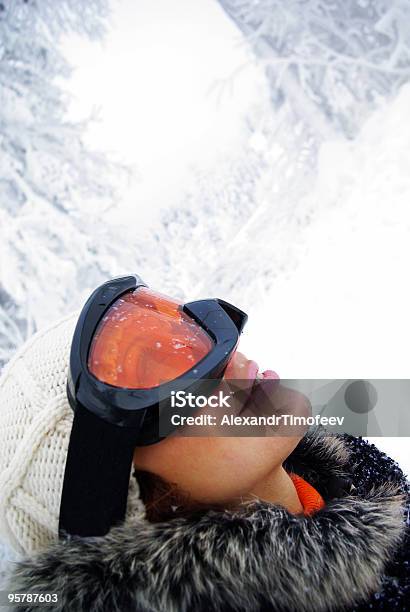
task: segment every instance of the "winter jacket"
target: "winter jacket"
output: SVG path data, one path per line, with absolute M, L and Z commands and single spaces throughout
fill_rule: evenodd
M 408 484 L 397 464 L 372 445 L 357 437 L 329 435 L 320 429 L 307 434 L 286 462 L 286 469 L 302 476 L 318 490 L 326 501 L 326 507 L 311 516 L 293 515 L 283 508 L 263 501 L 248 504 L 235 511 L 211 511 L 154 524 L 140 518 L 115 528 L 105 537 L 56 542 L 49 549 L 18 564 L 9 587 L 18 592 L 29 590 L 58 593 L 59 602 L 46 610 L 101 612 L 129 611 L 148 612 L 251 612 L 262 611 L 289 612 L 345 610 L 399 611 L 410 610 L 410 564 L 408 524 L 409 500 Z M 24 604 L 19 610 L 40 610 Z

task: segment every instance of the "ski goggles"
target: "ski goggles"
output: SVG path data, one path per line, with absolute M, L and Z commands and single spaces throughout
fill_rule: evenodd
M 67 384 L 67 395 L 74 414 L 67 456 L 61 501 L 59 527 L 60 537 L 105 535 L 112 526 L 122 521 L 125 516 L 130 474 L 135 447 L 156 443 L 171 434 L 175 427 L 160 431 L 159 422 L 161 415 L 171 410 L 170 393 L 179 391 L 208 394 L 218 385 L 236 348 L 247 317 L 243 311 L 220 299 L 208 299 L 182 303 L 152 290 L 136 274 L 108 281 L 94 291 L 81 310 L 72 341 Z M 196 410 L 188 405 L 183 410 L 183 417 Z

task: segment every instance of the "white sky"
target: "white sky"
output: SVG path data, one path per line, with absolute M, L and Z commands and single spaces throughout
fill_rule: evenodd
M 134 167 L 139 176 L 139 184 L 130 195 L 129 206 L 135 206 L 135 201 L 147 203 L 148 217 L 160 207 L 178 199 L 190 180 L 189 169 L 194 163 L 205 169 L 215 163 L 219 155 L 232 148 L 241 135 L 241 118 L 263 84 L 260 71 L 249 65 L 249 54 L 237 30 L 215 0 L 179 0 L 173 3 L 168 0 L 112 0 L 113 13 L 110 30 L 102 43 L 86 41 L 77 36 L 70 36 L 63 42 L 63 50 L 75 69 L 69 87 L 74 97 L 70 112 L 73 118 L 85 117 L 93 108 L 99 110 L 100 122 L 89 131 L 89 143 L 110 151 Z M 228 86 L 222 90 L 216 85 L 234 73 L 236 77 L 233 89 Z

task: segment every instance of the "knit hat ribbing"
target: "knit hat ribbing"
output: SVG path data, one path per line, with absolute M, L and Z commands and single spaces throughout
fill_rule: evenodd
M 57 538 L 60 501 L 73 414 L 66 395 L 66 385 L 71 341 L 79 313 L 75 312 L 42 331 L 38 332 L 22 346 L 4 369 L 0 378 L 0 537 L 20 553 L 30 553 L 45 547 Z M 131 475 L 127 511 L 127 517 L 144 512 L 136 481 Z

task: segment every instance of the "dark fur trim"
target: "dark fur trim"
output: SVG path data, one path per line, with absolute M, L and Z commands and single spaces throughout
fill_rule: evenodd
M 353 495 L 328 502 L 325 508 L 311 517 L 295 516 L 278 506 L 261 502 L 249 504 L 234 512 L 210 512 L 189 519 L 179 518 L 158 525 L 139 520 L 114 529 L 104 538 L 75 539 L 58 544 L 17 566 L 10 589 L 19 591 L 31 589 L 46 592 L 54 591 L 60 594 L 60 605 L 52 610 L 101 612 L 107 610 L 111 612 L 134 610 L 142 612 L 205 612 L 292 611 L 318 612 L 350 607 L 376 591 L 380 585 L 385 565 L 398 546 L 403 534 L 403 498 L 397 484 L 387 482 L 372 487 L 359 498 Z M 348 453 L 339 441 L 320 435 L 304 441 L 307 456 L 316 457 L 317 464 L 339 457 L 340 470 L 344 471 Z M 295 454 L 303 464 L 303 447 Z
M 284 465 L 287 471 L 294 472 L 302 476 L 318 490 L 326 500 L 334 497 L 330 493 L 333 481 L 349 477 L 351 466 L 351 453 L 348 447 L 344 442 L 342 437 L 329 433 L 322 426 L 309 431 L 286 461 Z

